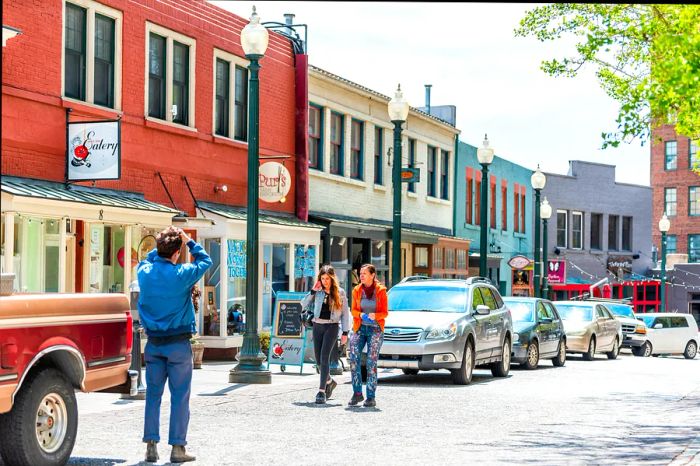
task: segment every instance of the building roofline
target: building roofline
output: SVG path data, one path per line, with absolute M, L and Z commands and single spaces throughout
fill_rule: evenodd
M 354 88 L 381 99 L 388 103 L 391 99 L 391 98 L 367 87 L 320 68 L 313 65 L 309 64 L 309 70 L 327 78 L 329 78 Z M 409 110 L 417 116 L 429 119 L 444 126 L 456 134 L 460 134 L 461 131 L 446 121 L 420 110 L 416 107 L 409 106 Z

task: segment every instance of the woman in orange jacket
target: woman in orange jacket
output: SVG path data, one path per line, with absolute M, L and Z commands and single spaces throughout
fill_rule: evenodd
M 365 407 L 376 407 L 375 395 L 377 384 L 377 360 L 383 340 L 384 323 L 388 312 L 387 288 L 377 281 L 375 267 L 370 264 L 364 264 L 360 270 L 360 284 L 353 289 L 352 298 L 353 333 L 350 339 L 350 357 L 353 391 L 349 406 L 356 406 L 364 400 Z M 367 375 L 366 390 L 367 400 L 363 398 L 362 389 L 361 366 L 361 357 L 365 344 L 367 348 Z

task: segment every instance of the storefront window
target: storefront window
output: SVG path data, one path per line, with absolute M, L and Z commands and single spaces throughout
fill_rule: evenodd
M 219 310 L 220 298 L 220 271 L 221 243 L 218 238 L 213 239 L 209 238 L 204 240 L 204 246 L 205 250 L 212 260 L 212 266 L 205 272 L 204 279 L 203 300 L 203 305 L 200 307 L 202 311 L 202 322 L 200 330 L 200 334 L 210 336 L 220 336 L 220 314 Z
M 316 261 L 316 247 L 297 244 L 295 246 L 295 252 L 294 275 L 295 283 L 294 290 L 298 292 L 304 292 L 308 291 L 313 287 L 315 279 Z
M 227 268 L 228 270 L 228 284 L 227 299 L 225 308 L 229 314 L 234 314 L 236 311 L 241 313 L 245 323 L 246 303 L 246 278 L 247 274 L 246 267 L 246 241 L 240 240 L 228 240 Z M 231 333 L 242 333 L 244 327 L 240 324 L 238 329 L 231 329 Z
M 60 220 L 14 215 L 14 250 L 10 252 L 5 250 L 4 225 L 4 215 L 2 224 L 3 236 L 2 260 L 4 269 L 4 254 L 13 254 L 13 272 L 15 276 L 13 290 L 23 292 L 58 292 L 59 263 L 58 258 Z
M 376 266 L 380 265 L 387 264 L 387 253 L 386 255 L 387 246 L 385 241 L 372 241 L 371 258 L 371 262 Z
M 94 224 L 89 226 L 89 248 L 89 259 L 88 292 L 121 292 L 125 291 L 124 282 L 124 262 L 123 258 L 125 237 L 123 225 L 112 225 Z M 122 257 L 121 262 L 117 257 L 121 250 Z
M 415 267 L 428 268 L 428 247 L 415 247 Z
M 279 292 L 285 292 L 289 290 L 289 280 L 290 270 L 288 258 L 289 256 L 289 244 L 274 244 L 265 246 L 266 250 L 271 254 L 270 258 L 265 257 L 265 268 L 264 275 L 265 279 L 264 284 L 263 295 L 265 300 L 263 308 L 263 316 L 262 323 L 263 327 L 267 328 L 272 326 L 272 315 L 275 309 L 276 297 Z M 272 268 L 267 271 L 267 267 Z
M 331 262 L 341 264 L 349 264 L 348 250 L 347 245 L 347 238 L 343 237 L 337 237 L 335 236 L 331 238 Z

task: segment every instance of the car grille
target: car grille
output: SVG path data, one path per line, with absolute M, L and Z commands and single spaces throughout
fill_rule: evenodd
M 634 333 L 636 328 L 636 325 L 626 324 L 622 324 L 622 332 L 625 333 Z
M 384 333 L 384 341 L 401 342 L 417 342 L 420 338 L 423 331 L 422 329 L 412 328 L 385 328 Z

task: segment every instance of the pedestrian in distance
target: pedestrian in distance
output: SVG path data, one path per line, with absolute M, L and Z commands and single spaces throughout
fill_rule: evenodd
M 352 379 L 353 395 L 348 406 L 356 406 L 364 400 L 364 407 L 376 407 L 375 399 L 377 383 L 377 360 L 382 343 L 385 320 L 388 314 L 388 307 L 387 288 L 377 280 L 375 267 L 370 264 L 364 264 L 360 270 L 360 284 L 353 289 L 352 296 L 352 302 L 353 332 L 350 339 L 350 362 Z M 367 375 L 366 384 L 366 401 L 363 397 L 362 390 L 361 364 L 362 352 L 365 346 L 367 347 L 366 366 Z
M 347 336 L 350 329 L 350 315 L 346 293 L 339 285 L 334 269 L 329 265 L 325 265 L 320 268 L 316 282 L 311 291 L 302 301 L 303 309 L 313 304 L 313 328 L 312 332 L 315 358 L 320 374 L 319 389 L 315 402 L 323 405 L 331 395 L 337 384 L 330 376 L 330 363 L 331 353 L 338 338 L 339 326 L 342 331 L 341 340 L 341 346 L 347 342 Z
M 140 291 L 138 306 L 142 324 L 149 339 L 145 347 L 146 379 L 147 383 L 143 440 L 147 445 L 145 462 L 154 462 L 159 459 L 157 445 L 160 439 L 159 429 L 160 407 L 165 384 L 167 379 L 171 396 L 171 408 L 168 443 L 172 446 L 170 461 L 176 463 L 194 461 L 195 457 L 187 454 L 185 446 L 190 414 L 189 405 L 193 367 L 193 362 L 190 338 L 196 330 L 194 309 L 190 291 L 213 263 L 202 246 L 194 241 L 179 228 L 170 227 L 157 234 L 156 248 L 138 265 L 137 274 Z M 182 243 L 187 245 L 195 262 L 189 263 L 179 263 Z

